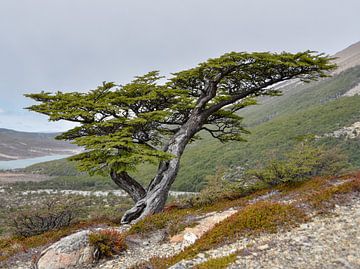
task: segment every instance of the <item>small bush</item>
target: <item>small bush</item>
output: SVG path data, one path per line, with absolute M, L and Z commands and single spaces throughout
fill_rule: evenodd
M 247 176 L 252 176 L 263 182 L 273 186 L 282 183 L 286 183 L 299 182 L 313 177 L 320 176 L 335 175 L 348 165 L 346 157 L 338 148 L 326 149 L 323 147 L 316 147 L 307 142 L 303 142 L 298 145 L 291 151 L 287 154 L 283 160 L 279 160 L 274 158 L 264 167 L 247 171 Z
M 76 216 L 76 212 L 73 205 L 69 204 L 64 204 L 57 201 L 53 200 L 48 202 L 42 208 L 26 209 L 15 213 L 12 219 L 15 230 L 15 234 L 19 236 L 28 237 L 41 234 L 48 231 L 70 226 L 74 220 Z
M 89 236 L 89 241 L 91 245 L 95 247 L 94 255 L 96 260 L 98 260 L 102 258 L 111 257 L 122 252 L 126 250 L 127 248 L 125 241 L 125 235 L 113 229 L 112 229 L 110 230 L 103 230 L 96 232 L 91 233 Z
M 246 187 L 241 185 L 236 182 L 231 182 L 225 179 L 224 178 L 225 170 L 220 167 L 214 175 L 210 175 L 206 177 L 207 185 L 201 190 L 199 194 L 194 196 L 188 197 L 178 201 L 177 204 L 180 208 L 199 208 L 212 205 L 222 200 L 234 200 L 249 194 L 257 190 L 257 185 L 253 185 Z

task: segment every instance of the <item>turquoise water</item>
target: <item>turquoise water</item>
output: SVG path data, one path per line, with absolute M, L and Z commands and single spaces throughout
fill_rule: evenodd
M 0 161 L 0 170 L 9 169 L 11 169 L 24 168 L 33 164 L 60 159 L 65 158 L 70 156 L 68 155 L 53 155 L 49 156 L 39 157 L 33 158 L 17 160 L 5 161 Z

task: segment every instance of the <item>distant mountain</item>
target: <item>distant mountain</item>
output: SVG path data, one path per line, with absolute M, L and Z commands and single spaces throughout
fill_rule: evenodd
M 356 43 L 333 55 L 337 58 L 335 62 L 338 66 L 337 70 L 335 70 L 335 73 L 338 74 L 343 71 L 350 68 L 360 65 L 360 41 Z
M 12 160 L 29 158 L 45 156 L 50 155 L 68 155 L 73 154 L 79 151 L 79 148 L 67 142 L 55 140 L 56 133 L 38 133 L 22 132 L 6 129 L 0 128 L 0 160 Z

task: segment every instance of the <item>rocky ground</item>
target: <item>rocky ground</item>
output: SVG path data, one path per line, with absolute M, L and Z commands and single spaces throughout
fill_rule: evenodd
M 310 222 L 301 225 L 297 228 L 291 230 L 253 238 L 244 238 L 232 244 L 198 254 L 197 257 L 191 260 L 182 261 L 170 268 L 178 269 L 192 268 L 194 265 L 202 263 L 212 258 L 216 258 L 226 256 L 237 252 L 237 258 L 235 263 L 230 265 L 229 268 L 244 268 L 249 269 L 254 268 L 282 268 L 286 269 L 295 268 L 331 268 L 335 269 L 340 268 L 360 268 L 360 197 L 353 196 L 346 205 L 338 206 L 329 214 L 317 216 Z M 125 255 L 122 255 L 113 260 L 99 264 L 94 268 L 109 269 L 127 268 L 154 256 L 163 256 L 174 255 L 180 251 L 191 242 L 155 244 L 144 240 L 142 248 L 136 248 L 136 251 L 129 250 Z
M 328 268 L 332 269 L 339 268 L 360 268 L 360 198 L 359 193 L 348 194 L 347 200 L 326 214 L 319 214 L 314 217 L 310 221 L 290 230 L 282 230 L 275 234 L 264 234 L 260 236 L 241 238 L 236 242 L 200 253 L 195 258 L 188 260 L 182 260 L 170 268 L 176 269 L 193 268 L 197 265 L 214 258 L 225 257 L 231 254 L 236 254 L 236 260 L 227 268 L 244 268 L 248 269 L 257 268 Z M 237 212 L 241 208 L 231 208 L 221 212 L 212 212 L 197 216 L 196 225 L 187 228 L 182 232 L 169 239 L 162 232 L 158 232 L 146 238 L 136 237 L 128 238 L 128 251 L 110 260 L 103 260 L 96 264 L 85 265 L 79 264 L 77 268 L 111 269 L 128 268 L 136 268 L 136 265 L 155 256 L 160 257 L 172 256 L 180 252 L 186 247 L 193 244 L 195 240 L 211 229 L 218 223 Z M 269 200 L 286 203 L 296 202 L 296 196 L 283 196 L 277 191 L 271 191 L 248 202 L 255 203 L 261 200 Z M 13 263 L 13 268 L 23 269 L 31 267 L 29 261 L 25 262 Z M 335 181 L 331 183 L 338 186 L 347 181 Z M 51 253 L 48 257 L 60 257 Z M 83 256 L 84 251 L 80 250 L 79 255 Z M 126 230 L 130 227 L 121 227 Z M 56 249 L 54 244 L 51 249 Z M 45 266 L 40 268 L 49 269 Z M 61 268 L 56 266 L 51 268 Z
M 360 197 L 354 197 L 350 203 L 344 206 L 336 207 L 334 211 L 329 215 L 316 217 L 312 221 L 290 231 L 271 235 L 266 235 L 256 238 L 245 238 L 229 245 L 200 254 L 193 260 L 183 261 L 171 267 L 172 269 L 190 268 L 209 259 L 228 255 L 237 252 L 239 253 L 235 263 L 228 267 L 232 269 L 239 268 L 244 268 L 248 269 L 257 268 L 269 269 L 278 268 L 288 269 L 293 268 L 324 268 L 328 269 L 347 268 L 360 268 L 360 201 Z

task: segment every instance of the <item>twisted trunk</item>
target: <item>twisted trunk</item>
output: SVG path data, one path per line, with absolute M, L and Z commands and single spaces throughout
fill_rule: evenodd
M 164 151 L 173 155 L 175 157 L 170 160 L 160 162 L 160 164 L 156 175 L 150 183 L 147 189 L 146 194 L 143 198 L 137 201 L 134 207 L 127 211 L 122 218 L 122 223 L 129 223 L 134 220 L 139 220 L 148 215 L 154 214 L 162 211 L 166 202 L 170 188 L 176 177 L 179 169 L 180 160 L 186 146 L 194 135 L 199 131 L 202 125 L 202 118 L 199 116 L 192 116 L 171 139 L 164 149 Z
M 146 192 L 144 188 L 138 182 L 125 172 L 120 172 L 118 173 L 114 171 L 111 171 L 110 175 L 113 181 L 122 189 L 129 194 L 130 197 L 136 202 L 138 201 L 146 195 Z

